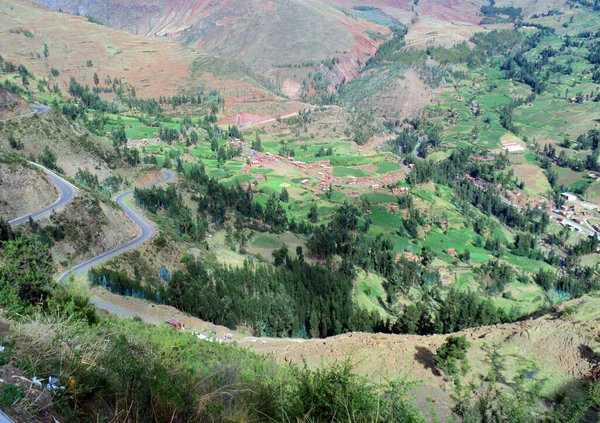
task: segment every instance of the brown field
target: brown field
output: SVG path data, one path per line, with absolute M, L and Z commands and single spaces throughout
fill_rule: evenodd
M 550 190 L 550 186 L 544 173 L 543 170 L 536 165 L 525 162 L 523 163 L 517 163 L 513 164 L 514 173 L 519 179 L 525 183 L 525 187 L 524 190 L 527 194 L 537 196 L 546 194 Z

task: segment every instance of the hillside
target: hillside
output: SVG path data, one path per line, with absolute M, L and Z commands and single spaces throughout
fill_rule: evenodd
M 0 155 L 0 219 L 11 220 L 37 211 L 54 203 L 59 196 L 55 187 L 43 172 L 14 163 L 1 163 L 2 158 Z
M 55 155 L 54 160 L 55 164 L 70 176 L 74 176 L 77 170 L 88 168 L 103 179 L 109 176 L 113 171 L 109 168 L 115 165 L 118 160 L 108 141 L 94 135 L 74 124 L 69 123 L 66 117 L 54 111 L 50 111 L 46 113 L 0 123 L 0 145 L 8 151 L 24 154 L 27 158 L 32 156 L 37 159 L 44 154 L 47 148 L 50 153 Z
M 134 2 L 110 1 L 47 0 L 43 2 L 50 7 L 75 13 L 92 15 L 108 26 L 144 36 L 173 38 L 198 50 L 217 53 L 223 57 L 235 57 L 265 72 L 273 66 L 288 65 L 298 65 L 305 62 L 327 60 L 336 55 L 346 55 L 355 61 L 363 55 L 372 53 L 377 44 L 367 36 L 366 31 L 386 31 L 384 27 L 364 22 L 358 22 L 320 1 L 279 0 L 274 2 L 249 2 L 242 0 L 218 2 L 204 0 L 191 3 L 175 0 L 164 2 L 153 0 L 138 0 Z
M 155 98 L 180 94 L 189 94 L 194 90 L 208 91 L 225 87 L 234 86 L 243 80 L 243 93 L 248 96 L 262 98 L 278 113 L 286 114 L 289 105 L 266 88 L 266 81 L 260 81 L 244 66 L 229 63 L 228 57 L 214 58 L 183 46 L 163 37 L 142 37 L 90 22 L 86 18 L 51 11 L 32 0 L 21 1 L 11 0 L 0 5 L 0 12 L 4 18 L 0 22 L 0 33 L 6 42 L 2 57 L 16 66 L 24 65 L 34 77 L 48 82 L 44 97 L 52 100 L 51 87 L 58 83 L 58 90 L 67 91 L 71 77 L 82 84 L 98 88 L 110 94 L 113 81 L 129 92 L 132 87 L 139 98 Z M 231 89 L 223 92 L 228 101 L 244 109 L 245 104 L 238 91 Z M 208 67 L 198 66 L 208 60 L 213 64 Z M 237 74 L 233 75 L 226 69 L 237 68 Z
M 32 112 L 29 108 L 28 102 L 20 96 L 12 93 L 8 91 L 3 88 L 0 88 L 0 121 L 3 120 L 26 114 Z
M 600 327 L 600 297 L 594 296 L 565 303 L 560 310 L 516 323 L 469 329 L 456 334 L 465 336 L 472 345 L 467 355 L 470 369 L 461 381 L 465 385 L 488 379 L 491 373 L 495 380 L 506 387 L 537 381 L 541 384 L 543 393 L 551 398 L 562 394 L 578 396 L 584 390 L 582 386 L 584 377 L 589 374 L 596 363 L 594 353 L 600 346 L 598 335 Z M 305 341 L 296 340 L 243 338 L 238 343 L 257 352 L 272 354 L 282 363 L 307 363 L 314 368 L 324 363 L 329 364 L 350 357 L 358 373 L 378 380 L 405 376 L 412 380 L 419 380 L 423 383 L 416 388 L 419 408 L 427 414 L 431 405 L 442 421 L 451 416 L 450 409 L 454 401 L 451 397 L 455 394 L 454 387 L 436 366 L 434 359 L 436 351 L 444 342 L 447 337 L 442 335 L 422 336 L 350 333 L 331 338 Z M 433 403 L 427 402 L 427 397 L 433 398 Z
M 455 389 L 451 379 L 437 368 L 434 360 L 436 351 L 447 340 L 447 335 L 435 335 L 431 336 L 349 333 L 329 338 L 312 340 L 253 337 L 186 315 L 171 307 L 149 303 L 135 298 L 124 298 L 96 288 L 94 302 L 118 316 L 137 316 L 147 322 L 158 325 L 172 317 L 184 323 L 187 331 L 215 330 L 220 338 L 224 332 L 230 332 L 238 346 L 262 354 L 274 356 L 281 365 L 301 365 L 305 363 L 313 369 L 350 359 L 357 373 L 375 381 L 388 380 L 405 377 L 409 380 L 422 382 L 414 388 L 417 407 L 426 415 L 433 409 L 442 422 L 452 417 Z M 540 383 L 543 395 L 549 398 L 570 397 L 578 398 L 584 390 L 584 379 L 597 364 L 593 353 L 600 348 L 598 333 L 600 326 L 600 297 L 594 295 L 567 302 L 557 309 L 520 322 L 469 329 L 453 334 L 462 335 L 472 344 L 467 355 L 470 368 L 461 379 L 464 386 L 494 380 L 505 388 L 515 387 L 536 381 Z

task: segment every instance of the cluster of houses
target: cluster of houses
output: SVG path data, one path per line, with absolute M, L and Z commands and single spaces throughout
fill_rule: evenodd
M 144 147 L 151 144 L 159 144 L 160 142 L 160 138 L 156 137 L 158 138 L 147 139 L 133 140 L 130 138 L 127 139 L 127 147 L 130 148 Z M 109 133 L 107 133 L 107 136 L 109 136 Z
M 590 94 L 585 93 L 587 94 L 578 95 L 574 97 L 569 98 L 570 103 L 573 104 L 580 104 L 584 102 L 585 101 L 589 101 L 591 98 Z
M 197 158 L 188 153 L 186 153 L 181 156 L 182 163 L 183 162 L 193 164 L 199 163 L 198 162 Z
M 382 188 L 385 185 L 391 184 L 395 183 L 401 179 L 403 179 L 403 174 L 400 172 L 393 172 L 379 177 L 356 177 L 351 175 L 346 177 L 347 184 L 360 187 L 369 187 L 373 190 L 377 190 Z
M 396 261 L 398 261 L 404 258 L 409 261 L 419 262 L 422 258 L 420 256 L 411 252 L 398 252 L 396 256 Z
M 556 209 L 555 203 L 545 198 L 539 198 L 527 195 L 521 192 L 506 191 L 506 197 L 513 205 L 524 206 L 528 206 L 533 209 L 534 208 L 544 208 L 550 211 L 552 211 Z

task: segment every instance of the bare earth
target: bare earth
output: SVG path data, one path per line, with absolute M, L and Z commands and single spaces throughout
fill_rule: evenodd
M 9 220 L 29 214 L 42 209 L 52 204 L 59 198 L 59 194 L 56 189 L 53 183 L 46 177 L 44 173 L 28 168 L 0 163 L 0 218 Z

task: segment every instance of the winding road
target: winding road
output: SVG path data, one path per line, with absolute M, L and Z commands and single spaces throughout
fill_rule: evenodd
M 75 196 L 78 190 L 78 188 L 60 176 L 43 166 L 33 162 L 27 162 L 30 164 L 42 169 L 60 192 L 60 197 L 51 205 L 41 210 L 9 221 L 10 226 L 14 227 L 23 223 L 27 222 L 30 218 L 34 220 L 48 213 L 69 203 Z
M 71 275 L 76 276 L 105 261 L 122 253 L 138 246 L 150 238 L 153 234 L 153 230 L 149 223 L 144 218 L 139 215 L 125 203 L 125 199 L 133 194 L 133 189 L 118 195 L 115 200 L 122 208 L 125 212 L 141 229 L 141 234 L 135 239 L 122 246 L 116 248 L 110 251 L 103 253 L 72 268 L 61 275 L 58 279 L 59 283 L 67 280 Z M 146 188 L 169 182 L 174 178 L 175 173 L 169 170 L 163 170 L 165 178 L 153 184 L 148 185 L 143 188 Z M 95 303 L 94 298 L 91 303 Z
M 6 122 L 12 120 L 28 117 L 37 114 L 41 114 L 47 112 L 52 109 L 48 106 L 44 105 L 36 105 L 30 104 L 29 106 L 32 111 L 32 112 L 25 114 L 6 119 L 0 119 L 0 122 Z

